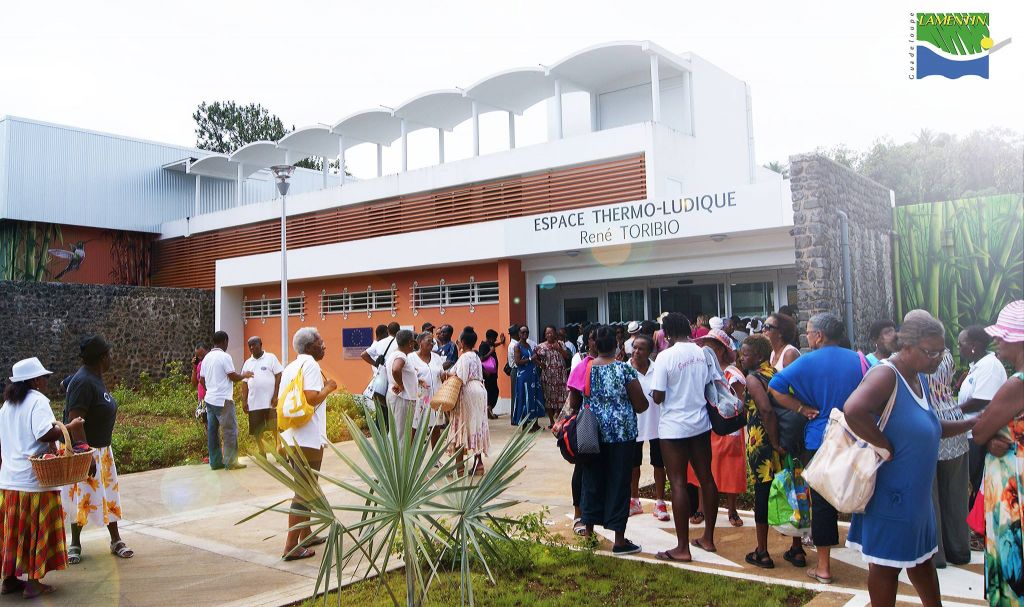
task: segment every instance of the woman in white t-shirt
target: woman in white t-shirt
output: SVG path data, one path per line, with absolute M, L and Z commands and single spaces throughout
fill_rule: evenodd
M 54 440 L 64 440 L 47 398 L 43 395 L 50 372 L 44 368 L 38 359 L 34 357 L 16 362 L 9 382 L 4 391 L 4 403 L 0 411 L 0 450 L 3 454 L 0 469 L 0 575 L 3 579 L 0 591 L 5 594 L 21 591 L 23 598 L 32 598 L 53 592 L 54 588 L 40 582 L 47 572 L 68 568 L 60 490 L 41 486 L 29 459 L 51 452 Z M 67 427 L 77 440 L 84 440 L 83 419 L 77 418 L 68 423 Z M 18 579 L 20 572 L 25 572 L 27 580 Z
M 385 365 L 389 386 L 387 397 L 388 418 L 400 437 L 404 435 L 407 424 L 407 420 L 414 412 L 416 407 L 419 388 L 415 362 L 410 362 L 409 357 L 417 347 L 414 334 L 409 330 L 400 330 L 395 337 L 395 349 L 385 357 Z
M 322 337 L 314 327 L 302 327 L 293 335 L 292 346 L 299 355 L 282 370 L 278 401 L 283 407 L 287 400 L 287 390 L 292 381 L 302 373 L 303 390 L 307 403 L 314 407 L 313 417 L 305 424 L 296 428 L 288 428 L 279 433 L 283 442 L 300 449 L 310 468 L 319 471 L 322 463 L 323 447 L 328 441 L 326 430 L 326 398 L 338 388 L 335 381 L 324 377 L 318 361 L 324 358 L 326 349 Z M 308 521 L 308 517 L 290 514 L 288 518 L 289 529 L 282 558 L 287 561 L 309 558 L 316 554 L 309 547 L 323 543 L 325 538 L 311 536 L 309 527 L 296 530 L 296 526 Z M 304 502 L 297 493 L 291 504 L 292 510 L 309 511 Z M 291 460 L 292 468 L 301 468 L 301 463 Z
M 630 516 L 643 513 L 643 508 L 639 498 L 639 482 L 643 457 L 643 442 L 649 442 L 650 462 L 654 470 L 654 490 L 656 502 L 652 515 L 660 521 L 669 521 L 670 517 L 664 500 L 666 474 L 660 447 L 658 428 L 660 420 L 660 408 L 654 405 L 651 395 L 652 363 L 650 356 L 654 348 L 654 342 L 651 336 L 643 334 L 634 334 L 631 338 L 631 355 L 629 363 L 637 372 L 638 380 L 649 403 L 648 409 L 637 415 L 638 432 L 634 457 L 631 484 Z
M 435 445 L 445 424 L 445 419 L 443 414 L 431 408 L 430 401 L 441 385 L 441 376 L 446 358 L 433 350 L 433 334 L 429 331 L 424 331 L 417 338 L 418 349 L 407 356 L 407 361 L 415 371 L 418 383 L 417 402 L 413 416 L 412 427 L 414 432 L 419 428 L 424 416 L 430 416 L 426 426 L 431 435 L 430 439 L 431 447 Z
M 784 314 L 775 314 L 768 317 L 763 324 L 763 334 L 768 337 L 773 349 L 770 363 L 775 369 L 780 371 L 786 366 L 790 364 L 800 356 L 800 350 L 791 344 L 798 336 L 795 321 L 790 317 Z
M 712 552 L 716 551 L 714 536 L 718 508 L 710 508 L 705 515 L 705 531 L 701 538 L 689 542 L 689 514 L 692 506 L 686 489 L 688 465 L 692 467 L 701 485 L 701 500 L 707 504 L 718 504 L 718 490 L 711 472 L 711 423 L 705 407 L 704 387 L 710 379 L 708 366 L 702 349 L 689 341 L 692 326 L 683 314 L 670 313 L 663 319 L 662 326 L 670 347 L 659 353 L 654 365 L 651 387 L 654 402 L 660 405 L 659 439 L 662 454 L 671 486 L 673 511 L 678 546 L 656 554 L 662 560 L 690 562 L 690 545 Z

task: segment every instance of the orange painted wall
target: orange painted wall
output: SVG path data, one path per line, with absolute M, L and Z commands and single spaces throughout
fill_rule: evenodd
M 513 282 L 525 283 L 518 261 L 419 270 L 407 272 L 289 283 L 289 297 L 305 293 L 307 314 L 302 322 L 297 315 L 289 317 L 289 332 L 293 333 L 301 326 L 315 326 L 326 341 L 327 353 L 321 365 L 328 377 L 333 378 L 351 392 L 362 392 L 371 377 L 371 369 L 363 360 L 342 358 L 342 328 L 371 328 L 394 321 L 404 326 L 412 325 L 416 331 L 427 321 L 437 326 L 452 324 L 456 338 L 464 326 L 473 326 L 481 340 L 488 328 L 503 333 L 510 323 L 509 312 L 505 303 L 510 270 L 518 273 Z M 499 280 L 499 304 L 477 305 L 472 313 L 467 306 L 447 307 L 443 315 L 435 308 L 420 310 L 414 316 L 410 304 L 413 281 L 423 285 L 437 285 L 442 278 L 448 283 L 467 283 L 471 276 L 477 282 Z M 322 291 L 337 293 L 346 288 L 353 291 L 388 289 L 393 282 L 397 286 L 398 303 L 395 317 L 386 311 L 350 314 L 347 319 L 341 314 L 329 314 L 322 319 L 319 313 L 319 297 Z M 280 351 L 280 321 L 276 318 L 248 319 L 243 340 L 255 335 L 262 338 L 265 349 L 276 354 Z M 279 298 L 279 287 L 275 285 L 245 288 L 244 295 L 248 299 Z M 509 378 L 499 371 L 499 385 L 503 398 L 510 395 Z M 525 314 L 525 300 L 520 293 L 512 297 L 519 297 L 520 303 L 511 305 L 519 319 Z M 498 348 L 499 368 L 506 363 L 507 348 Z M 295 358 L 292 350 L 289 358 Z
M 112 269 L 111 247 L 112 239 L 106 230 L 96 228 L 62 225 L 61 230 L 63 242 L 55 242 L 50 244 L 50 248 L 57 248 L 69 250 L 79 241 L 85 242 L 86 257 L 78 270 L 69 272 L 60 278 L 60 282 L 83 284 L 113 284 L 110 274 Z M 51 278 L 67 267 L 67 260 L 62 259 L 51 256 L 47 269 Z

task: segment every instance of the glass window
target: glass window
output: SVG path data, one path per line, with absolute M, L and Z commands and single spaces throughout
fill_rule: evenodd
M 774 282 L 763 282 L 731 284 L 732 314 L 742 317 L 755 317 L 765 318 L 774 308 L 774 299 L 773 294 Z
M 598 297 L 583 297 L 581 298 L 566 298 L 563 303 L 564 311 L 564 324 L 575 324 L 586 325 L 592 323 L 598 322 Z
M 609 304 L 608 323 L 622 322 L 627 322 L 635 320 L 639 321 L 644 319 L 644 291 L 641 289 L 633 290 L 609 292 L 608 296 Z
M 720 315 L 722 286 L 717 283 L 707 285 L 696 285 L 653 288 L 650 291 L 652 303 L 651 314 L 654 319 L 663 312 L 683 313 L 692 323 L 700 315 L 711 316 Z

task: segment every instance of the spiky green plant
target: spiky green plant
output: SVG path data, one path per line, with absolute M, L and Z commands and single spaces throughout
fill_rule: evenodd
M 394 604 L 412 607 L 424 604 L 431 584 L 442 566 L 449 562 L 460 571 L 463 604 L 474 605 L 471 568 L 479 563 L 492 583 L 496 582 L 487 561 L 497 555 L 497 542 L 511 541 L 504 530 L 509 521 L 498 514 L 517 502 L 501 498 L 522 472 L 521 461 L 532 447 L 535 435 L 523 429 L 516 431 L 482 477 L 456 478 L 457 461 L 447 453 L 447 429 L 434 446 L 430 446 L 426 415 L 413 436 L 411 419 L 407 420 L 401 436 L 394 424 L 386 431 L 375 422 L 369 423 L 367 437 L 347 415 L 344 419 L 363 462 L 357 462 L 332 444 L 331 449 L 360 480 L 352 483 L 309 468 L 301 452 L 285 444 L 283 454 L 273 455 L 280 468 L 263 457 L 253 457 L 258 466 L 305 501 L 311 512 L 297 511 L 281 502 L 268 506 L 240 523 L 268 511 L 311 517 L 308 522 L 297 526 L 327 536 L 314 592 L 325 604 L 332 573 L 340 587 L 343 570 L 351 566 L 365 578 L 376 575 Z M 404 563 L 405 593 L 396 593 L 381 574 L 394 563 L 396 547 Z M 329 503 L 319 483 L 326 482 L 357 498 L 358 503 Z M 338 517 L 340 513 L 359 514 L 359 522 L 347 523 Z
M 0 279 L 38 282 L 46 279 L 46 269 L 50 259 L 49 250 L 51 243 L 59 242 L 62 238 L 61 226 L 47 223 L 6 220 L 0 222 Z

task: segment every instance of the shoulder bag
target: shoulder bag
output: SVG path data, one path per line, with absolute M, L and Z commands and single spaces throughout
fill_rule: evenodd
M 557 437 L 559 448 L 564 458 L 571 463 L 586 463 L 592 461 L 600 452 L 600 430 L 597 418 L 585 400 L 579 411 L 565 422 Z M 590 373 L 592 369 L 593 359 L 586 361 L 586 376 L 583 393 L 586 398 L 590 396 Z
M 732 434 L 742 428 L 746 422 L 743 405 L 726 383 L 714 352 L 705 346 L 703 350 L 711 379 L 705 385 L 706 406 L 713 431 L 720 436 L 726 436 Z
M 858 437 L 849 426 L 842 410 L 835 408 L 831 412 L 821 446 L 803 472 L 804 481 L 841 513 L 862 513 L 873 496 L 878 469 L 889 457 L 889 452 Z M 893 409 L 901 378 L 896 377 L 896 383 L 878 423 L 879 431 L 884 430 Z M 897 374 L 897 370 L 890 367 Z

